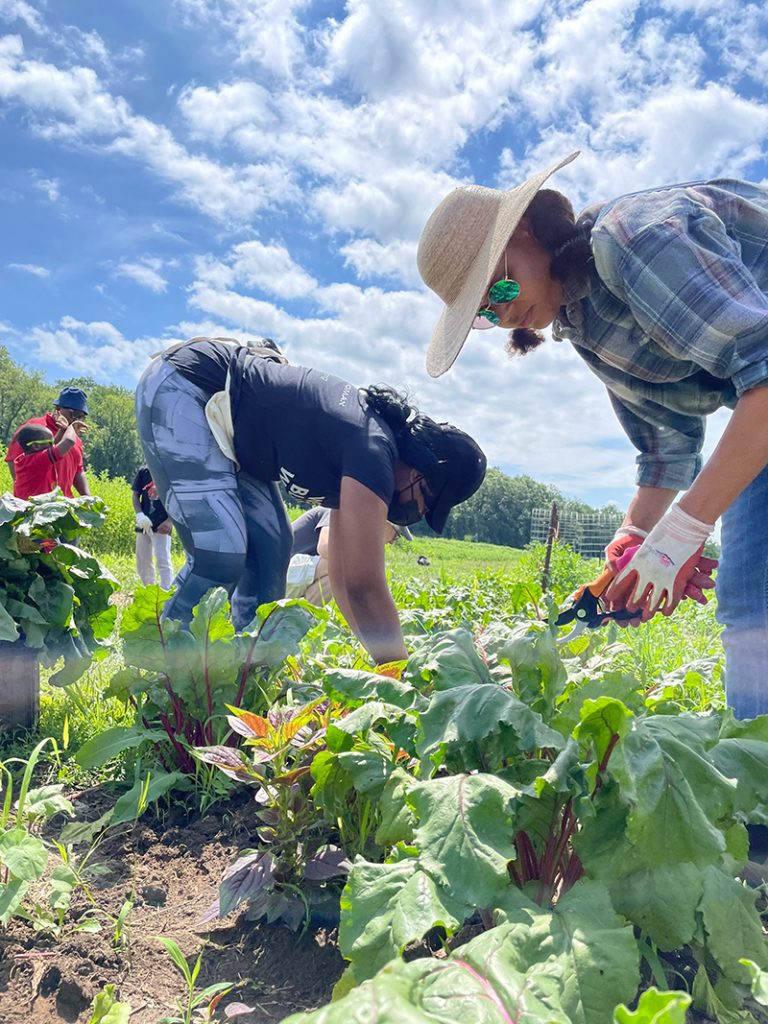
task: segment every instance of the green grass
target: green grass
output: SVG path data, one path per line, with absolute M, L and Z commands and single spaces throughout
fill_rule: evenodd
M 458 580 L 477 573 L 491 571 L 513 573 L 523 554 L 521 550 L 496 545 L 438 538 L 425 538 L 417 537 L 412 542 L 400 541 L 386 548 L 388 570 L 400 579 L 404 576 L 410 576 L 422 582 L 440 578 L 441 574 L 447 573 Z M 430 565 L 421 567 L 416 560 L 423 555 L 429 560 Z

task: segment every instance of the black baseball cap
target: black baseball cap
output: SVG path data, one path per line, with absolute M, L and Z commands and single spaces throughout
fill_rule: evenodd
M 439 433 L 432 439 L 430 447 L 439 460 L 437 465 L 426 474 L 426 481 L 432 496 L 425 517 L 427 523 L 435 533 L 442 533 L 451 509 L 471 497 L 481 485 L 486 473 L 487 463 L 486 456 L 471 436 L 449 423 L 439 423 Z

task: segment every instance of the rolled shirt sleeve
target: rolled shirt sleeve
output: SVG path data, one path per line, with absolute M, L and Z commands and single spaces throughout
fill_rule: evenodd
M 702 466 L 701 452 L 705 431 L 704 418 L 695 416 L 683 417 L 654 402 L 642 399 L 630 401 L 609 390 L 609 397 L 615 412 L 629 439 L 638 450 L 636 482 L 639 486 L 685 490 L 691 485 Z

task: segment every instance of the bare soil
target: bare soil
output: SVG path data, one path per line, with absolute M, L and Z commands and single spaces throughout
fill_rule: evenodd
M 204 952 L 198 987 L 227 980 L 236 986 L 220 1005 L 239 1001 L 255 1008 L 252 1014 L 237 1019 L 247 1024 L 274 1024 L 293 1012 L 310 1009 L 327 1002 L 344 966 L 332 932 L 314 928 L 300 936 L 284 927 L 248 922 L 243 914 L 202 926 L 197 923 L 201 914 L 216 900 L 221 873 L 240 851 L 252 844 L 255 822 L 253 801 L 239 794 L 226 807 L 201 818 L 177 809 L 171 819 L 137 823 L 129 830 L 109 838 L 97 852 L 98 876 L 91 887 L 99 907 L 116 918 L 125 899 L 133 894 L 135 904 L 127 919 L 127 942 L 117 950 L 113 945 L 113 930 L 106 921 L 100 933 L 73 933 L 54 939 L 34 932 L 29 924 L 16 920 L 0 938 L 0 1024 L 88 1024 L 92 999 L 107 984 L 114 984 L 119 999 L 132 1004 L 131 1024 L 156 1024 L 165 1014 L 173 1015 L 175 1004 L 185 991 L 182 977 L 155 936 L 174 938 L 192 966 L 201 947 Z M 95 819 L 114 799 L 94 791 L 80 795 L 75 804 L 79 819 Z M 76 919 L 90 904 L 78 895 L 67 918 Z

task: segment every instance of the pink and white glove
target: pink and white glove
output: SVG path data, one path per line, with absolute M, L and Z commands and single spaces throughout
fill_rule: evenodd
M 618 571 L 617 562 L 624 553 L 631 548 L 639 546 L 648 535 L 647 531 L 633 525 L 619 527 L 609 545 L 605 549 L 605 562 L 613 571 Z
M 686 593 L 689 583 L 693 583 L 700 596 L 693 599 L 705 600 L 701 589 L 714 585 L 710 578 L 716 563 L 702 555 L 703 548 L 712 530 L 712 526 L 701 522 L 674 505 L 651 531 L 631 560 L 618 574 L 605 593 L 605 600 L 610 609 L 624 608 L 630 611 L 641 610 L 643 620 L 650 619 L 658 610 L 667 615 L 672 613 Z

